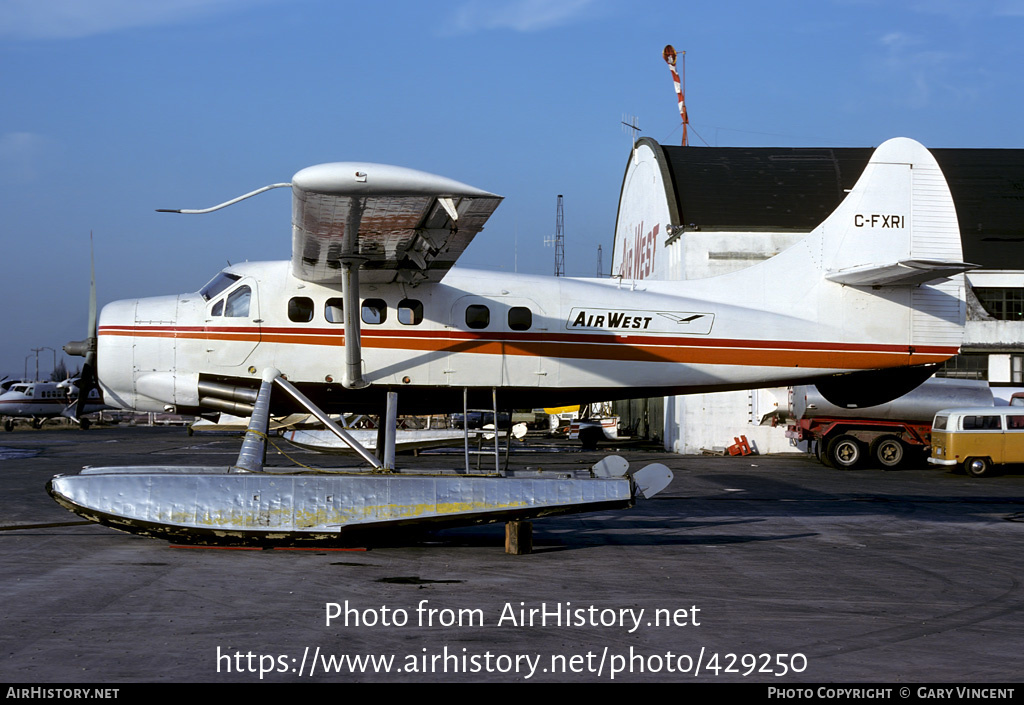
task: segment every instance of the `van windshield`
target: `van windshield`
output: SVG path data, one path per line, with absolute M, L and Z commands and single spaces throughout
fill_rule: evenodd
M 933 426 L 933 430 L 946 430 L 947 426 L 947 416 L 936 416 L 934 420 Z

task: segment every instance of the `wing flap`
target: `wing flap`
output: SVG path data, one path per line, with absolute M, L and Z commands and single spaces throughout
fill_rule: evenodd
M 439 281 L 468 246 L 500 203 L 503 197 L 442 177 L 406 168 L 375 164 L 345 162 L 319 165 L 302 170 L 293 177 L 293 239 L 292 272 L 299 279 L 320 283 L 341 283 L 341 260 L 353 258 L 362 262 L 362 281 L 387 282 L 398 280 L 410 282 Z

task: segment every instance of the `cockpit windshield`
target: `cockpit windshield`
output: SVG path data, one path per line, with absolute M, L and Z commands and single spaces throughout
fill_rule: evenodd
M 233 274 L 223 271 L 221 271 L 208 283 L 198 292 L 203 296 L 204 300 L 208 301 L 215 297 L 241 278 L 239 275 Z

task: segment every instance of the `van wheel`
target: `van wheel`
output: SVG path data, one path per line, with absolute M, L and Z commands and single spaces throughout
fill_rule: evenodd
M 966 459 L 964 463 L 964 469 L 967 475 L 978 478 L 984 477 L 988 477 L 994 474 L 991 461 L 987 458 L 981 457 L 972 457 Z
M 902 465 L 906 457 L 906 450 L 902 441 L 894 436 L 881 436 L 872 442 L 870 448 L 870 455 L 884 470 L 893 470 Z
M 831 464 L 838 469 L 852 469 L 858 466 L 863 460 L 864 452 L 862 444 L 854 437 L 850 435 L 842 435 L 832 440 L 828 447 L 827 456 Z

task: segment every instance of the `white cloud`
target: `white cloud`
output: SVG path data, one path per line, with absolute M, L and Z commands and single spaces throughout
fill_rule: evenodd
M 586 14 L 587 10 L 595 4 L 593 0 L 485 0 L 470 0 L 457 9 L 450 21 L 456 33 L 470 33 L 484 30 L 501 29 L 509 29 L 521 32 L 531 32 L 544 30 L 574 22 Z
M 886 82 L 894 89 L 900 103 L 912 108 L 923 108 L 930 105 L 937 94 L 941 93 L 948 97 L 956 95 L 962 96 L 970 90 L 961 84 L 956 70 L 958 55 L 953 52 L 931 48 L 919 37 L 899 31 L 883 34 L 878 40 L 885 50 L 878 60 Z
M 254 0 L 160 0 L 156 1 L 136 0 L 0 0 L 0 37 L 23 40 L 76 38 L 147 26 L 174 24 L 253 3 Z
M 0 135 L 0 182 L 7 183 L 20 183 L 36 180 L 40 172 L 40 163 L 49 144 L 49 140 L 41 135 L 29 132 L 10 132 Z

